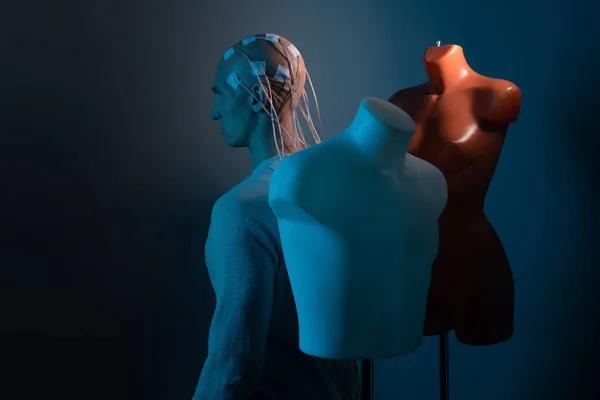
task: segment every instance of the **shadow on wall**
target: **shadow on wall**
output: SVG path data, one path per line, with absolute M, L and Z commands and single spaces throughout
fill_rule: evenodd
M 167 99 L 158 108 L 168 114 L 152 113 L 144 73 L 129 47 L 137 31 L 130 26 L 128 10 L 103 8 L 104 14 L 88 9 L 89 3 L 63 7 L 47 4 L 27 5 L 10 18 L 9 29 L 23 34 L 4 39 L 10 55 L 1 59 L 0 93 L 2 142 L 0 153 L 2 191 L 0 213 L 2 264 L 0 283 L 0 362 L 4 367 L 0 398 L 21 398 L 152 399 L 191 398 L 206 354 L 208 329 L 215 299 L 204 266 L 203 249 L 216 189 L 203 171 L 193 171 L 186 177 L 188 164 L 167 171 L 148 142 L 172 133 L 158 122 L 175 120 Z M 181 180 L 190 181 L 185 193 L 179 193 Z M 165 138 L 167 150 L 160 146 L 163 155 L 175 146 Z
M 176 195 L 176 201 L 156 201 L 131 209 L 124 209 L 112 217 L 117 222 L 110 233 L 110 254 L 108 263 L 111 267 L 113 301 L 117 306 L 117 312 L 122 334 L 121 338 L 130 372 L 129 382 L 135 389 L 135 398 L 154 399 L 177 398 L 191 398 L 207 352 L 208 330 L 214 306 L 214 296 L 204 263 L 204 245 L 210 220 L 210 213 L 214 199 L 203 194 L 216 192 L 214 188 L 200 184 L 203 192 L 198 196 L 188 193 Z
M 17 178 L 27 183 L 8 207 L 12 214 L 1 219 L 10 230 L 12 247 L 4 253 L 5 267 L 0 294 L 0 347 L 3 365 L 8 366 L 4 390 L 20 393 L 19 397 L 0 395 L 7 398 L 25 398 L 53 395 L 66 399 L 71 398 L 131 400 L 136 399 L 190 398 L 205 357 L 210 319 L 214 305 L 214 298 L 206 272 L 203 252 L 213 199 L 203 194 L 216 191 L 202 183 L 190 193 L 170 196 L 170 200 L 146 201 L 132 209 L 118 206 L 111 198 L 110 187 L 91 194 L 87 202 L 74 193 L 69 196 L 59 190 L 54 193 L 44 191 L 34 172 L 21 171 Z M 44 166 L 45 180 L 64 179 L 73 189 L 84 185 L 66 171 L 72 160 L 66 155 Z M 22 155 L 21 160 L 34 162 L 39 157 Z M 86 214 L 87 207 L 104 211 L 91 215 Z M 74 170 L 83 176 L 85 172 L 79 164 Z
M 87 399 L 190 398 L 206 353 L 208 326 L 215 304 L 204 264 L 203 250 L 213 201 L 208 194 L 217 192 L 209 180 L 197 179 L 186 193 L 137 193 L 134 185 L 127 186 L 114 181 L 122 166 L 110 159 L 112 148 L 93 142 L 102 136 L 87 126 L 102 119 L 103 110 L 101 102 L 85 108 L 78 107 L 78 96 L 64 96 L 43 86 L 21 87 L 18 80 L 13 80 L 2 95 L 14 95 L 4 109 L 10 117 L 5 121 L 7 145 L 1 147 L 3 194 L 1 207 L 3 264 L 0 286 L 0 348 L 3 366 L 8 366 L 0 398 L 31 398 L 36 396 Z M 18 397 L 3 395 L 4 390 L 20 393 Z

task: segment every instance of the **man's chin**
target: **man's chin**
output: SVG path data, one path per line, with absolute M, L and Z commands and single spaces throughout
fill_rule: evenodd
M 237 140 L 234 138 L 230 138 L 226 136 L 225 137 L 225 141 L 228 147 L 235 148 L 244 147 L 244 145 L 241 140 Z

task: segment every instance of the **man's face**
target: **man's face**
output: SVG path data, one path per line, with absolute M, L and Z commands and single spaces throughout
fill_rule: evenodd
M 248 141 L 251 129 L 251 122 L 252 113 L 250 96 L 240 85 L 236 91 L 227 81 L 228 76 L 233 72 L 240 76 L 237 66 L 239 62 L 235 63 L 234 55 L 227 61 L 221 59 L 218 66 L 213 83 L 212 88 L 215 95 L 211 117 L 219 123 L 221 132 L 225 137 L 227 145 L 231 147 L 247 147 Z

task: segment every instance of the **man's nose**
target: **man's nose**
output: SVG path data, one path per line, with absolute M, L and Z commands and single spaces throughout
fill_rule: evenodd
M 211 116 L 212 120 L 219 120 L 221 117 L 221 115 L 215 104 L 211 112 Z

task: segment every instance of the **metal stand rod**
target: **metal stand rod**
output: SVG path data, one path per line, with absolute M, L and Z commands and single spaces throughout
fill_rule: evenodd
M 374 384 L 373 386 L 374 370 L 374 363 L 372 359 L 362 359 L 361 362 L 361 385 L 360 400 L 373 400 Z
M 440 389 L 440 400 L 449 400 L 449 350 L 448 333 L 439 335 L 439 367 Z M 374 396 L 374 387 L 373 383 L 374 377 L 374 364 L 372 359 L 363 359 L 361 362 L 361 387 L 360 400 L 373 400 Z
M 439 336 L 439 362 L 440 370 L 439 368 L 440 386 L 440 400 L 449 400 L 449 352 L 448 337 L 448 333 L 444 333 Z

